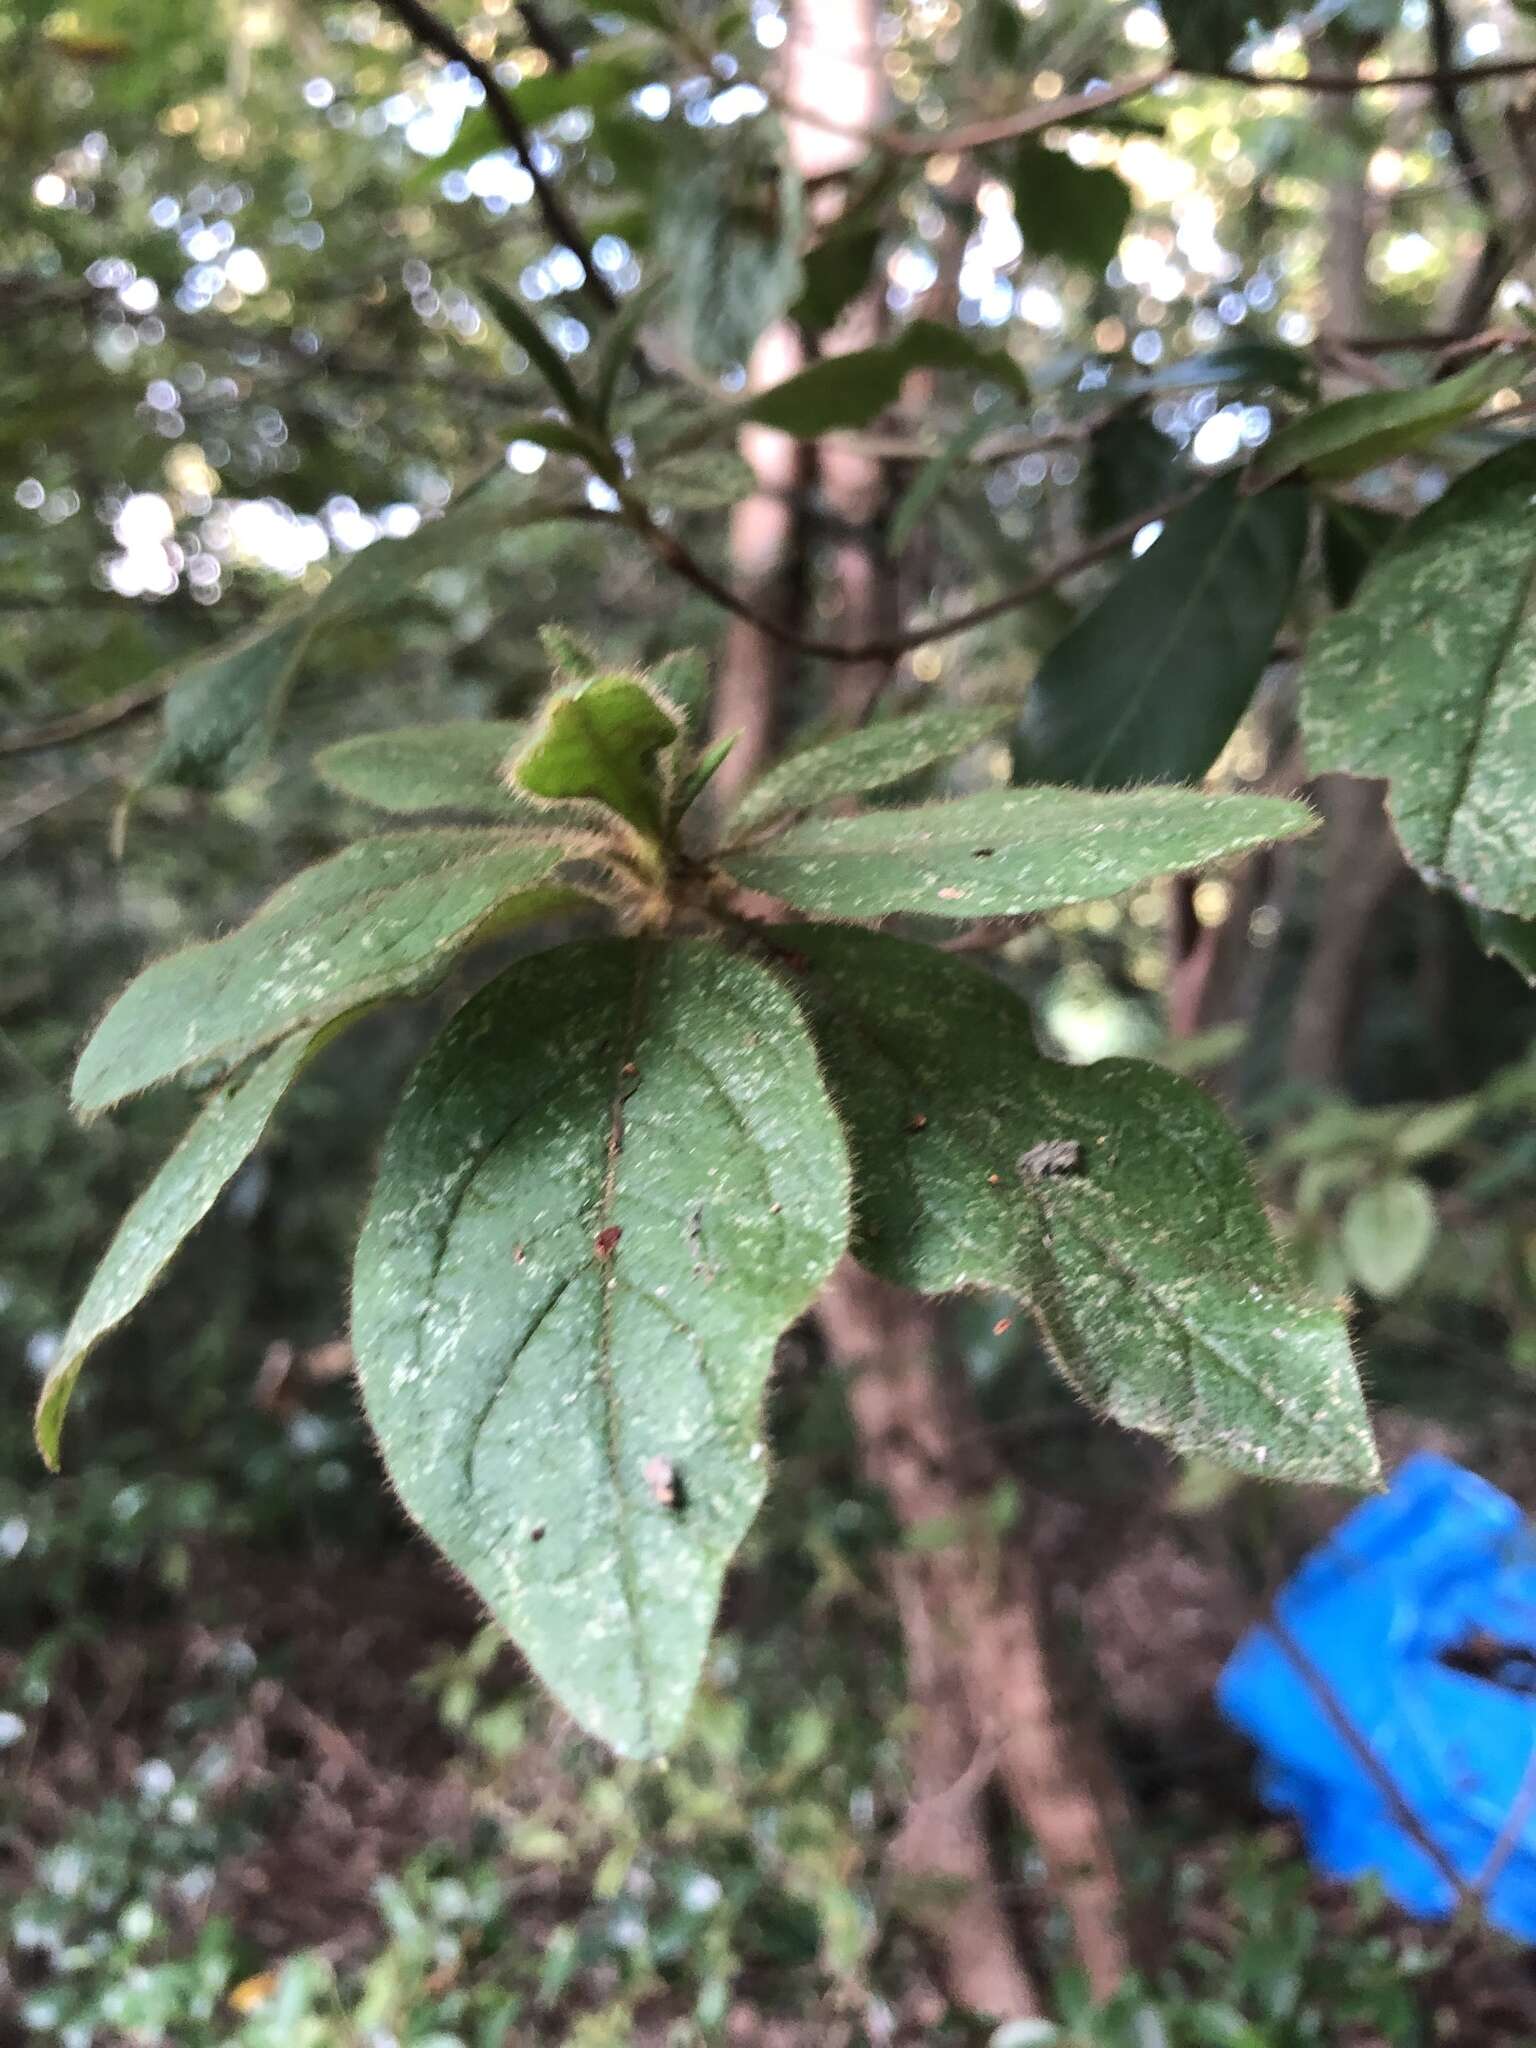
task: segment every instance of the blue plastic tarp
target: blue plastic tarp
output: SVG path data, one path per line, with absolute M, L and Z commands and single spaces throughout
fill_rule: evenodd
M 1273 1603 L 1286 1641 L 1262 1623 L 1249 1632 L 1225 1669 L 1217 1691 L 1221 1709 L 1261 1751 L 1259 1787 L 1268 1805 L 1296 1816 L 1317 1867 L 1339 1879 L 1375 1874 L 1391 1897 L 1414 1913 L 1437 1918 L 1455 1910 L 1458 1891 L 1422 1844 L 1426 1836 L 1467 1889 L 1482 1892 L 1489 1920 L 1517 1936 L 1536 1941 L 1536 1548 L 1519 1506 L 1487 1482 L 1439 1456 L 1420 1454 L 1401 1466 L 1388 1492 L 1358 1508 L 1302 1566 Z

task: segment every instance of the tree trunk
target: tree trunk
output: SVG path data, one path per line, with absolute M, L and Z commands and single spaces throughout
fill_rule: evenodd
M 890 1855 L 920 1918 L 940 1948 L 953 1997 L 976 2011 L 1016 2017 L 1039 2016 L 1042 2003 L 1022 1961 L 993 1871 L 981 1794 L 997 1777 L 1044 1857 L 1094 1991 L 1105 1996 L 1123 1980 L 1128 1960 L 1120 1932 L 1120 1890 L 1102 1807 L 1066 1737 L 1044 1657 L 1035 1584 L 1023 1560 L 1000 1561 L 995 1544 L 977 1543 L 934 1557 L 902 1549 L 889 1560 L 889 1581 L 903 1633 L 912 1710 L 910 1809 Z M 906 1528 L 952 1512 L 973 1516 L 987 1492 L 969 1486 L 936 1369 L 939 1312 L 931 1305 L 879 1285 L 849 1263 L 834 1279 L 820 1310 L 829 1355 L 847 1371 L 862 1461 Z M 896 610 L 895 574 L 878 532 L 889 485 L 881 463 L 832 440 L 818 448 L 815 475 L 838 535 L 827 555 L 823 593 L 840 632 L 853 640 L 876 636 Z M 784 55 L 785 102 L 854 130 L 873 129 L 883 109 L 872 0 L 805 0 L 793 13 Z M 716 705 L 716 731 L 743 735 L 721 778 L 728 796 L 771 758 L 792 666 L 757 630 L 738 622 L 730 630 Z M 784 496 L 796 449 L 787 437 L 754 428 L 741 445 L 763 488 L 739 509 L 731 531 L 737 576 L 759 597 L 792 587 L 785 573 L 795 527 Z M 790 148 L 807 179 L 858 161 L 861 144 L 807 120 L 788 122 Z M 888 682 L 889 669 L 879 664 L 840 667 L 829 706 L 842 725 L 859 722 Z M 868 345 L 884 324 L 883 298 L 873 291 L 852 306 L 824 345 L 832 353 Z M 763 339 L 750 370 L 754 382 L 778 381 L 804 359 L 801 339 L 781 327 Z
M 885 1490 L 904 1532 L 953 1526 L 957 1538 L 943 1549 L 903 1551 L 898 1566 L 920 1615 L 916 1645 L 908 1638 L 909 1667 L 931 1648 L 957 1674 L 971 1727 L 1046 1866 L 1053 1894 L 1067 1915 L 1086 1977 L 1099 1998 L 1115 1992 L 1130 1968 L 1121 1889 L 1106 1805 L 1099 1788 L 1108 1773 L 1082 1730 L 1069 1734 L 1048 1652 L 1038 1587 L 1027 1555 L 992 1538 L 983 1514 L 999 1476 L 981 1452 L 982 1433 L 956 1386 L 945 1384 L 937 1367 L 937 1309 L 884 1285 L 847 1261 L 825 1294 L 818 1312 L 829 1350 L 847 1375 L 850 1403 L 866 1471 Z M 983 1893 L 965 1902 L 960 1915 L 975 1932 L 993 1908 Z M 973 1802 L 968 1826 L 980 1833 Z

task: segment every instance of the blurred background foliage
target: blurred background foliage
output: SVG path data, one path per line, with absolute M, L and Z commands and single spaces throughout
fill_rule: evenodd
M 117 1216 L 171 1139 L 178 1113 L 158 1099 L 82 1131 L 64 1101 L 72 1053 L 116 986 L 150 953 L 226 927 L 349 824 L 306 767 L 321 742 L 418 718 L 521 714 L 545 683 L 537 626 L 566 619 L 621 662 L 720 639 L 720 614 L 625 536 L 578 522 L 475 551 L 316 642 L 269 765 L 224 792 L 134 783 L 155 742 L 137 697 L 383 535 L 407 535 L 491 464 L 531 477 L 566 462 L 517 429 L 548 404 L 530 357 L 483 313 L 482 276 L 517 298 L 580 369 L 603 324 L 573 250 L 552 243 L 527 171 L 498 143 L 472 76 L 424 59 L 387 6 L 281 0 L 0 0 L 0 714 L 0 1332 L 9 1395 L 0 1422 L 0 1870 L 11 1936 L 0 1971 L 0 2038 L 63 2043 L 403 2044 L 981 2041 L 987 2034 L 944 2003 L 898 1866 L 904 1693 L 879 1560 L 894 1531 L 857 1477 L 838 1391 L 796 1339 L 775 1392 L 780 1481 L 738 1577 L 688 1745 L 664 1774 L 613 1765 L 559 1724 L 395 1513 L 338 1363 L 347 1267 L 379 1110 L 463 979 L 424 1006 L 376 1020 L 316 1068 L 175 1273 L 86 1379 L 65 1477 L 43 1478 L 27 1430 L 32 1387 Z M 631 440 L 696 438 L 669 494 L 676 531 L 723 573 L 723 509 L 742 487 L 712 371 L 737 384 L 754 291 L 821 326 L 874 276 L 898 316 L 920 303 L 957 231 L 959 323 L 1005 349 L 1028 383 L 946 374 L 897 458 L 908 484 L 938 454 L 901 571 L 923 602 L 988 597 L 1052 551 L 1141 515 L 1269 433 L 1276 405 L 1316 372 L 1328 206 L 1353 182 L 1370 231 L 1361 305 L 1386 340 L 1432 326 L 1479 233 L 1443 132 L 1390 95 L 1321 119 L 1312 101 L 1188 78 L 1074 131 L 1043 205 L 1038 141 L 982 151 L 978 184 L 950 157 L 892 159 L 802 265 L 794 194 L 772 188 L 776 117 L 761 88 L 785 29 L 774 0 L 534 8 L 487 0 L 442 11 L 507 86 L 612 295 L 672 277 L 668 339 L 620 393 Z M 996 2045 L 1513 2042 L 1536 2033 L 1530 1963 L 1485 1935 L 1411 1928 L 1369 1895 L 1320 1889 L 1250 1801 L 1243 1757 L 1210 1720 L 1208 1683 L 1260 1594 L 1324 1523 L 1318 1503 L 1232 1483 L 1098 1428 L 1059 1389 L 1023 1328 L 974 1303 L 954 1313 L 953 1343 L 1032 1509 L 1060 1611 L 1097 1660 L 1139 1821 L 1140 1880 L 1159 1927 L 1152 1978 L 1120 2010 L 1094 2013 L 1070 1977 L 1024 1840 L 1002 1844 L 1022 1937 L 1055 1984 L 1056 2030 L 1003 2029 Z M 1518 1491 L 1536 1484 L 1536 1080 L 1525 982 L 1479 949 L 1454 903 L 1402 877 L 1349 966 L 1356 1023 L 1343 1071 L 1323 1088 L 1279 1060 L 1323 887 L 1312 849 L 1295 858 L 1284 921 L 1254 912 L 1234 1013 L 1199 1037 L 1166 1040 L 1167 904 L 1161 893 L 1062 913 L 1007 949 L 1049 1044 L 1071 1059 L 1133 1049 L 1220 1077 L 1260 1144 L 1272 1199 L 1321 1286 L 1355 1290 L 1362 1352 L 1389 1446 L 1440 1441 Z M 886 9 L 880 58 L 895 107 L 930 128 L 1162 62 L 1164 26 L 1149 5 L 910 0 Z M 1076 607 L 1058 593 L 913 659 L 909 691 L 1017 695 Z M 1318 9 L 1312 31 L 1416 60 L 1424 8 Z M 1361 524 L 1369 539 L 1445 481 L 1423 463 L 1378 473 Z M 1491 57 L 1528 30 L 1496 0 L 1460 9 L 1466 57 Z M 1276 741 L 1263 694 L 1227 766 L 1257 780 Z M 1185 908 L 1205 932 L 1248 910 L 1214 879 Z M 745 217 L 720 294 L 688 266 Z M 1268 65 L 1300 47 L 1290 27 L 1249 53 Z M 1498 317 L 1521 321 L 1530 293 L 1514 281 Z

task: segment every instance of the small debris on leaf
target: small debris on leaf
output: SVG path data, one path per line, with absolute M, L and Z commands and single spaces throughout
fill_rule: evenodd
M 918 1112 L 910 1116 L 908 1120 L 907 1129 L 911 1132 L 919 1132 L 927 1127 L 928 1121 L 926 1114 Z
M 680 1482 L 676 1469 L 670 1460 L 660 1455 L 653 1455 L 646 1460 L 642 1468 L 642 1476 L 648 1489 L 659 1506 L 677 1509 L 681 1504 Z
M 1082 1172 L 1084 1156 L 1082 1143 L 1073 1139 L 1044 1140 L 1029 1148 L 1017 1159 L 1017 1169 L 1021 1177 L 1027 1181 L 1076 1174 Z

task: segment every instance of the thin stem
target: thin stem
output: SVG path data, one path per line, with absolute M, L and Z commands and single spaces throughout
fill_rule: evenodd
M 850 642 L 804 635 L 757 610 L 695 557 L 676 536 L 657 525 L 645 508 L 630 500 L 621 513 L 596 513 L 595 518 L 630 524 L 666 568 L 777 643 L 812 658 L 851 664 L 893 661 L 918 648 L 967 632 L 1034 601 L 1077 573 L 1119 552 L 1148 524 L 1168 518 L 1188 504 L 1196 492 L 1187 491 L 1116 526 L 1083 547 L 996 598 L 946 618 L 891 634 Z
M 448 62 L 459 64 L 482 85 L 488 112 L 530 179 L 543 220 L 552 237 L 572 250 L 582 267 L 586 292 L 606 313 L 614 312 L 618 299 L 597 267 L 588 241 L 564 202 L 534 161 L 531 138 L 519 113 L 488 63 L 474 55 L 455 32 L 419 0 L 382 0 L 384 5 L 419 43 Z

